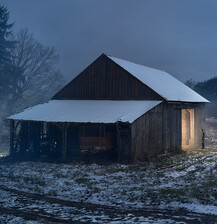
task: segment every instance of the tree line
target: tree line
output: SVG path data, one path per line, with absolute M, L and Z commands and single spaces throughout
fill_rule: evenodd
M 208 116 L 217 117 L 217 77 L 213 77 L 213 78 L 201 82 L 197 82 L 191 79 L 186 81 L 186 83 L 185 84 L 189 86 L 189 87 L 193 89 L 201 95 L 211 102 L 211 103 L 206 105 L 205 112 L 207 117 Z

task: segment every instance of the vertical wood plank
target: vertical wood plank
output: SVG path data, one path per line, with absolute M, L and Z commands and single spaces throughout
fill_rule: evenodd
M 14 155 L 14 120 L 10 120 L 10 156 L 13 157 Z

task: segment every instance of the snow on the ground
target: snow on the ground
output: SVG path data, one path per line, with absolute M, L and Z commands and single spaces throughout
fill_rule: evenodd
M 11 215 L 0 215 L 0 223 L 11 224 L 40 224 L 39 222 L 35 221 L 26 221 L 22 218 Z M 4 222 L 1 222 L 2 221 Z
M 0 185 L 10 188 L 28 192 L 44 194 L 49 197 L 57 198 L 69 201 L 86 202 L 97 204 L 114 206 L 118 208 L 124 208 L 128 209 L 135 208 L 144 208 L 175 209 L 184 208 L 190 211 L 203 214 L 212 214 L 217 215 L 217 146 L 216 142 L 217 130 L 214 126 L 206 129 L 206 142 L 211 145 L 204 150 L 198 150 L 171 156 L 163 156 L 153 163 L 145 164 L 123 165 L 119 164 L 103 165 L 78 163 L 64 164 L 56 163 L 34 162 L 0 163 Z M 127 223 L 137 222 L 138 223 L 173 223 L 173 220 L 154 219 L 151 217 L 133 217 L 129 216 L 122 222 Z M 0 190 L 0 205 L 8 207 L 18 206 L 17 198 L 7 192 Z M 55 206 L 50 207 L 45 203 L 41 204 L 36 202 L 26 207 L 33 209 L 43 208 L 49 213 L 59 214 L 60 210 L 67 216 L 66 212 Z M 5 220 L 9 219 L 7 223 L 15 223 L 18 218 L 11 215 L 5 215 Z M 91 217 L 92 222 L 100 216 L 102 221 L 104 216 L 95 214 Z M 120 223 L 120 216 L 117 220 L 113 219 L 108 223 Z M 76 217 L 79 221 L 89 218 L 85 216 Z M 0 214 L 0 221 L 4 215 Z M 106 215 L 104 218 L 109 219 Z
M 48 196 L 60 198 L 65 200 L 89 202 L 97 204 L 113 205 L 121 207 L 132 208 L 157 207 L 156 205 L 162 207 L 185 207 L 191 210 L 198 211 L 198 206 L 202 206 L 199 212 L 217 214 L 217 151 L 205 151 L 203 152 L 189 152 L 182 154 L 173 156 L 160 162 L 151 164 L 147 166 L 127 165 L 113 164 L 115 165 L 79 164 L 61 164 L 34 162 L 24 162 L 5 164 L 0 164 L 0 183 L 4 185 L 12 188 L 30 192 L 34 192 L 48 195 Z

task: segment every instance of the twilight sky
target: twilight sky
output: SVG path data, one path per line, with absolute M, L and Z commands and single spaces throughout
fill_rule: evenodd
M 17 31 L 23 28 L 28 28 L 42 44 L 55 47 L 56 51 L 60 56 L 60 69 L 68 81 L 78 74 L 102 53 L 106 53 L 116 57 L 124 59 L 168 72 L 182 81 L 185 81 L 191 78 L 198 81 L 207 79 L 217 75 L 217 0 L 2 0 L 1 2 L 7 7 L 10 12 L 10 21 L 15 23 L 14 30 Z

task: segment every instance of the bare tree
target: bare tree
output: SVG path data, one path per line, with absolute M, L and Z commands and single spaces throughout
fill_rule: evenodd
M 10 41 L 16 45 L 10 49 L 10 57 L 11 63 L 8 70 L 7 77 L 4 82 L 6 87 L 3 95 L 1 90 L 0 125 L 1 129 L 0 134 L 0 145 L 3 143 L 7 143 L 9 135 L 8 130 L 9 128 L 7 119 L 5 117 L 21 110 L 29 106 L 44 102 L 48 100 L 63 86 L 64 82 L 63 76 L 57 68 L 58 56 L 53 48 L 44 46 L 36 40 L 30 32 L 26 29 L 20 31 L 17 35 L 12 36 Z
M 13 112 L 17 111 L 25 107 L 33 105 L 47 100 L 53 95 L 63 86 L 64 82 L 63 75 L 59 71 L 56 66 L 59 59 L 57 54 L 55 52 L 54 48 L 44 46 L 36 40 L 30 32 L 26 29 L 19 32 L 14 38 L 17 42 L 15 47 L 12 51 L 13 70 L 11 74 L 10 81 L 10 90 L 9 101 L 12 108 L 9 109 Z

